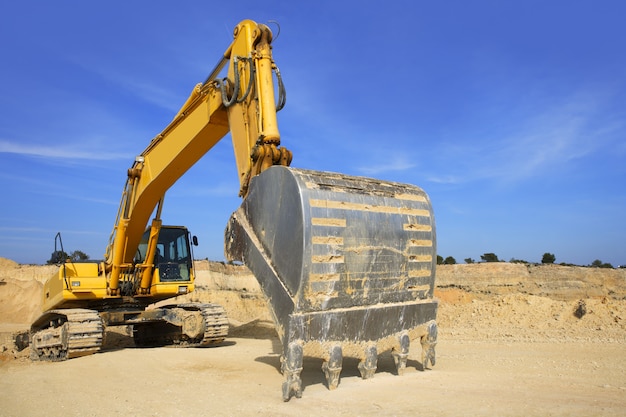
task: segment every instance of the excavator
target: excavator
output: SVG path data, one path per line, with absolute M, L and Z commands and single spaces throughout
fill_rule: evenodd
M 184 226 L 163 226 L 161 216 L 166 191 L 222 138 L 231 133 L 243 204 L 232 215 L 225 229 L 225 258 L 246 265 L 256 277 L 266 299 L 281 345 L 282 396 L 285 401 L 303 394 L 301 374 L 304 355 L 322 356 L 322 367 L 329 390 L 338 387 L 344 356 L 358 358 L 360 375 L 365 379 L 375 376 L 379 355 L 390 351 L 399 375 L 405 371 L 412 341 L 420 341 L 422 369 L 435 364 L 437 300 L 433 297 L 436 260 L 435 222 L 429 196 L 417 186 L 333 173 L 291 168 L 292 152 L 281 146 L 276 113 L 285 105 L 286 96 L 281 74 L 272 56 L 272 31 L 268 26 L 246 19 L 235 26 L 233 40 L 205 81 L 196 85 L 172 121 L 133 162 L 128 172 L 118 212 L 103 261 L 79 262 L 63 259 L 58 272 L 45 283 L 43 291 L 43 312 L 30 328 L 31 359 L 57 361 L 92 354 L 100 350 L 107 326 L 131 326 L 136 346 L 208 346 L 220 344 L 227 336 L 229 324 L 224 308 L 213 303 L 175 302 L 175 297 L 194 291 L 193 247 L 197 240 Z

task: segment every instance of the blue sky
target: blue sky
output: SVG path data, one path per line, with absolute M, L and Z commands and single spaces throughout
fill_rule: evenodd
M 23 1 L 0 4 L 0 38 L 3 63 L 0 67 L 0 182 L 3 196 L 0 208 L 0 256 L 24 263 L 45 263 L 54 249 L 54 235 L 61 231 L 66 251 L 81 250 L 101 260 L 116 214 L 127 170 L 133 160 L 170 121 L 195 84 L 204 80 L 232 39 L 232 30 L 240 20 L 279 21 L 280 31 L 274 43 L 274 55 L 287 87 L 287 106 L 278 115 L 283 145 L 295 152 L 293 166 L 412 183 L 427 190 L 436 214 L 439 255 L 455 257 L 458 262 L 493 251 L 503 260 L 518 259 L 539 262 L 544 252 L 555 253 L 557 262 L 588 264 L 597 259 L 617 265 L 626 263 L 626 3 L 621 1 L 425 1 L 347 2 L 246 1 L 228 2 L 186 1 Z M 186 225 L 200 240 L 195 257 L 223 260 L 223 231 L 229 216 L 239 205 L 238 184 L 230 141 L 227 136 L 167 193 L 163 213 L 164 223 Z

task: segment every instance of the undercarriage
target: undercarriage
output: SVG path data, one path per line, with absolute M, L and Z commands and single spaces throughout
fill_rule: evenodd
M 101 311 L 80 308 L 51 310 L 45 313 L 31 326 L 30 337 L 31 360 L 60 361 L 96 353 L 102 348 L 106 327 L 132 325 L 135 346 L 142 347 L 173 345 L 184 347 L 199 347 L 220 344 L 228 334 L 228 320 L 222 307 L 215 304 L 191 303 L 182 303 L 147 309 L 130 308 Z

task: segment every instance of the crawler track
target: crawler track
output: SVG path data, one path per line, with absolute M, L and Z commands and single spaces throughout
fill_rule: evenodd
M 162 309 L 171 311 L 173 315 L 181 316 L 188 315 L 194 320 L 202 319 L 202 332 L 194 337 L 189 337 L 180 327 L 164 321 L 154 322 L 135 325 L 133 335 L 136 346 L 142 347 L 159 346 L 194 347 L 200 347 L 213 345 L 221 343 L 227 337 L 229 326 L 227 316 L 222 306 L 216 304 L 184 303 L 162 307 Z M 184 309 L 184 313 L 179 312 Z
M 83 309 L 65 309 L 63 310 L 51 310 L 41 317 L 37 321 L 31 328 L 30 356 L 32 360 L 59 361 L 92 354 L 100 350 L 103 340 L 104 327 L 98 311 Z
M 216 304 L 202 304 L 199 308 L 204 319 L 205 329 L 203 337 L 198 346 L 207 346 L 223 342 L 228 334 L 229 326 L 227 317 L 223 307 Z

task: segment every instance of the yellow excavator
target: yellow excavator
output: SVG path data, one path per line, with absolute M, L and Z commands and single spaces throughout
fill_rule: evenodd
M 432 206 L 426 193 L 417 186 L 339 174 L 290 168 L 293 153 L 281 146 L 276 114 L 285 104 L 285 90 L 279 70 L 272 57 L 272 31 L 265 25 L 246 20 L 235 27 L 233 41 L 206 80 L 198 84 L 171 123 L 135 159 L 130 169 L 103 262 L 75 262 L 63 259 L 59 271 L 44 284 L 43 314 L 31 325 L 30 342 L 32 360 L 63 360 L 97 352 L 102 345 L 105 326 L 131 325 L 136 346 L 176 344 L 183 346 L 204 346 L 221 343 L 228 335 L 228 319 L 220 305 L 188 302 L 180 303 L 163 301 L 194 290 L 192 245 L 198 241 L 184 227 L 162 225 L 161 215 L 165 192 L 221 139 L 231 132 L 243 203 L 231 216 L 225 232 L 225 253 L 228 260 L 245 264 L 261 284 L 282 345 L 281 368 L 285 378 L 282 388 L 283 400 L 302 396 L 301 370 L 306 352 L 320 353 L 329 390 L 338 386 L 344 356 L 358 357 L 361 376 L 370 379 L 376 371 L 378 355 L 391 350 L 399 375 L 405 370 L 411 342 L 418 339 L 422 347 L 421 367 L 435 364 L 437 300 L 433 298 L 436 259 L 435 226 Z

